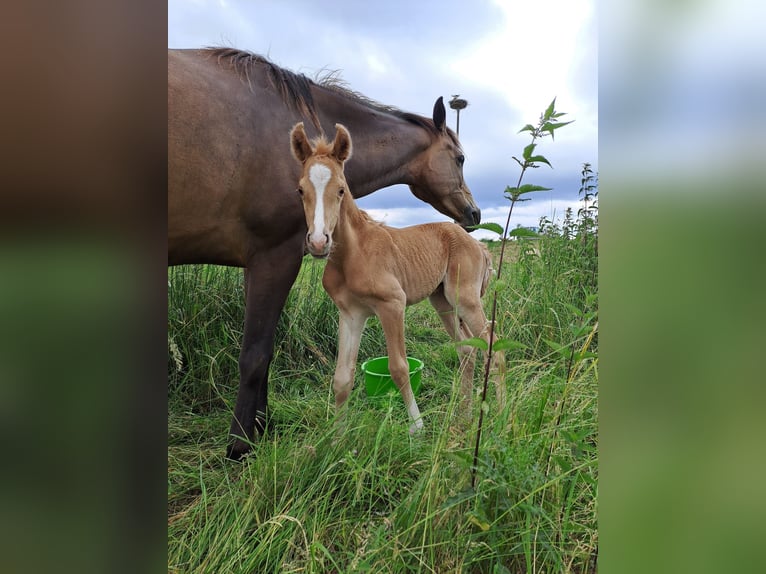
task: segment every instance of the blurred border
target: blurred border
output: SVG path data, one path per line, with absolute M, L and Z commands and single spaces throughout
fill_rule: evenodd
M 2 156 L 0 230 L 0 419 L 4 461 L 0 489 L 0 571 L 141 572 L 165 569 L 166 359 L 166 4 L 78 0 L 66 3 L 30 2 L 5 8 L 2 30 Z M 758 568 L 766 503 L 763 484 L 764 388 L 760 358 L 765 307 L 763 156 L 764 48 L 758 24 L 766 20 L 759 2 L 600 2 L 600 123 L 601 328 L 599 572 L 749 572 Z
M 766 501 L 764 494 L 764 378 L 760 364 L 766 288 L 762 136 L 765 125 L 766 60 L 760 27 L 765 15 L 763 3 L 712 1 L 694 2 L 652 2 L 600 3 L 600 77 L 599 81 L 601 362 L 600 409 L 599 572 L 745 572 L 759 570 Z
M 0 474 L 0 572 L 141 572 L 165 570 L 166 537 L 166 263 L 166 5 L 157 3 L 78 0 L 64 3 L 30 2 L 5 6 L 0 38 L 2 136 L 0 140 L 2 206 L 0 210 L 0 413 L 3 470 Z

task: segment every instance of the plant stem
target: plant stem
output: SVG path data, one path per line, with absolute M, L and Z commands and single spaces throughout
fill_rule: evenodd
M 481 406 L 480 410 L 475 443 L 472 468 L 471 487 L 475 489 L 476 476 L 478 464 L 478 458 L 483 425 L 484 407 L 487 393 L 489 376 L 493 353 L 492 350 L 495 332 L 497 301 L 497 286 L 493 288 L 492 310 L 490 322 L 489 341 L 489 345 L 486 356 L 483 385 L 481 399 Z M 496 278 L 500 279 L 503 264 L 506 244 L 508 240 L 508 230 L 514 206 L 518 200 L 521 183 L 529 163 L 525 161 L 522 167 L 516 186 L 516 193 L 512 194 L 511 199 L 511 203 L 505 225 L 501 243 L 501 248 Z M 533 135 L 532 143 L 538 137 Z

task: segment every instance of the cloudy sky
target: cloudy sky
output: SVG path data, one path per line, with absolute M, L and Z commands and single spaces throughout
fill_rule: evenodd
M 520 170 L 510 156 L 518 155 L 529 142 L 528 135 L 516 133 L 524 125 L 535 121 L 555 96 L 557 109 L 576 122 L 557 131 L 554 143 L 547 137 L 536 149 L 551 161 L 553 169 L 544 166 L 527 174 L 526 182 L 555 188 L 515 207 L 512 224 L 536 226 L 541 216 L 561 218 L 567 206 L 577 207 L 582 163 L 589 162 L 597 172 L 597 30 L 594 0 L 477 0 L 470 2 L 439 0 L 368 2 L 341 0 L 318 2 L 311 0 L 168 0 L 168 48 L 229 46 L 265 55 L 279 65 L 311 77 L 323 70 L 338 70 L 351 88 L 377 101 L 429 117 L 436 97 L 458 94 L 470 103 L 460 116 L 460 139 L 466 154 L 464 176 L 482 212 L 482 220 L 504 223 L 509 203 L 503 197 L 504 187 L 515 184 Z M 412 196 L 406 186 L 393 186 L 361 199 L 361 206 L 390 225 L 399 226 L 447 218 Z M 455 130 L 456 113 L 448 108 L 448 124 Z

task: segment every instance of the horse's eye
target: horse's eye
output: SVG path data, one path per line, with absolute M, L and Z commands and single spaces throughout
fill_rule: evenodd
M 456 162 L 459 167 L 462 167 L 465 161 L 465 157 L 464 155 L 460 155 L 456 157 Z
M 344 194 L 345 190 L 342 188 L 340 188 L 338 192 L 338 195 L 342 197 Z
M 303 196 L 304 192 L 302 188 L 298 187 L 296 191 L 301 196 Z

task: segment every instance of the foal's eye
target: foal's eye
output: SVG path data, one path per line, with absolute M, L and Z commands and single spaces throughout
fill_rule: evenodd
M 296 191 L 301 196 L 303 196 L 304 192 L 302 188 L 298 187 Z
M 462 167 L 465 161 L 465 157 L 464 155 L 460 155 L 456 157 L 456 162 L 459 167 Z
M 344 194 L 345 190 L 342 188 L 340 188 L 338 192 L 338 195 L 342 197 Z

